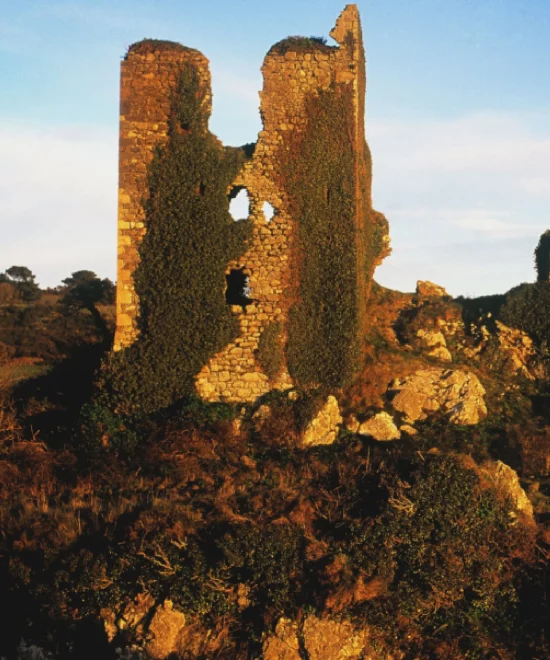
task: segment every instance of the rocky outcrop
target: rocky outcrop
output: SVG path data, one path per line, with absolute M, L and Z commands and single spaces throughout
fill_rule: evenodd
M 501 492 L 505 497 L 509 497 L 517 513 L 522 515 L 530 522 L 534 524 L 534 515 L 533 506 L 524 489 L 521 487 L 518 475 L 511 467 L 501 461 L 491 462 L 484 463 L 482 470 L 497 490 Z
M 337 437 L 339 428 L 343 421 L 337 399 L 334 396 L 330 395 L 323 406 L 311 421 L 307 425 L 302 437 L 301 446 L 304 448 L 321 445 L 328 445 L 333 443 Z
M 363 653 L 367 645 L 369 634 L 368 629 L 356 630 L 351 623 L 347 621 L 339 622 L 334 620 L 309 616 L 304 623 L 303 632 L 304 646 L 309 660 L 340 660 L 365 657 Z
M 100 615 L 104 625 L 108 640 L 112 641 L 118 632 L 128 629 L 132 629 L 138 638 L 142 637 L 144 630 L 144 623 L 147 617 L 155 605 L 155 600 L 149 593 L 145 592 L 137 595 L 135 599 L 124 607 L 121 615 L 117 617 L 116 613 L 111 608 L 105 608 L 101 610 Z
M 429 281 L 417 281 L 416 294 L 420 297 L 426 297 L 439 298 L 443 297 L 450 298 L 449 294 L 447 292 L 444 287 L 433 283 Z
M 405 415 L 405 422 L 410 423 L 426 419 L 430 415 L 439 412 L 449 416 L 449 421 L 455 424 L 472 425 L 479 423 L 487 414 L 487 410 L 484 399 L 485 390 L 476 376 L 472 373 L 456 370 L 443 369 L 434 367 L 422 369 L 407 377 L 395 380 L 390 384 L 388 392 L 393 408 Z
M 529 380 L 545 377 L 544 369 L 540 365 L 533 341 L 526 333 L 518 329 L 509 327 L 499 321 L 492 322 L 489 314 L 483 322 L 475 330 L 475 344 L 471 346 L 465 346 L 462 351 L 466 357 L 480 361 L 484 361 L 492 371 L 496 371 L 507 377 L 514 377 L 519 376 Z M 488 329 L 488 325 L 493 326 L 493 330 Z
M 281 618 L 277 624 L 273 635 L 269 636 L 263 644 L 263 660 L 302 660 L 298 635 L 299 629 L 297 624 L 286 618 Z
M 347 425 L 348 430 L 358 434 L 371 437 L 378 441 L 391 441 L 400 439 L 401 435 L 391 415 L 383 411 L 381 411 L 366 421 L 360 422 L 353 416 Z
M 417 331 L 416 336 L 419 340 L 421 344 L 426 350 L 427 355 L 434 357 L 443 361 L 452 362 L 452 356 L 448 349 L 445 336 L 441 330 L 426 330 L 422 328 Z
M 357 629 L 348 621 L 339 621 L 328 618 L 322 618 L 310 615 L 305 620 L 301 627 L 296 623 L 282 617 L 278 622 L 274 633 L 267 638 L 263 646 L 263 660 L 360 660 L 390 660 L 398 658 L 378 649 L 375 652 L 369 643 L 372 634 L 368 628 Z

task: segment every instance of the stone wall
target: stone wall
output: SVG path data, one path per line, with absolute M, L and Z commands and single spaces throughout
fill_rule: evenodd
M 208 61 L 200 52 L 169 42 L 159 42 L 147 40 L 131 47 L 121 65 L 118 225 L 118 247 L 115 351 L 131 344 L 137 337 L 138 300 L 134 289 L 133 274 L 139 262 L 139 246 L 145 231 L 143 201 L 148 194 L 147 175 L 155 147 L 166 142 L 173 94 L 176 89 L 180 75 L 186 63 L 192 63 L 198 71 L 201 83 L 208 91 L 206 98 L 208 115 L 211 110 L 211 85 Z
M 243 187 L 248 191 L 253 232 L 242 258 L 227 265 L 227 271 L 242 269 L 248 277 L 253 303 L 245 307 L 235 306 L 231 309 L 238 318 L 241 333 L 234 341 L 213 357 L 196 377 L 197 391 L 204 400 L 250 402 L 270 390 L 291 388 L 293 384 L 285 363 L 278 374 L 270 380 L 258 364 L 257 353 L 262 332 L 272 323 L 280 323 L 282 330 L 279 339 L 283 347 L 286 341 L 286 327 L 297 274 L 293 257 L 297 219 L 291 217 L 289 200 L 282 184 L 281 149 L 289 149 L 286 137 L 289 131 L 300 131 L 306 123 L 305 105 L 310 97 L 338 85 L 351 86 L 354 123 L 353 135 L 356 221 L 358 299 L 363 308 L 359 310 L 360 319 L 364 318 L 366 301 L 365 244 L 366 218 L 371 207 L 371 163 L 364 135 L 365 63 L 359 14 L 356 5 L 348 5 L 341 14 L 331 35 L 339 45 L 329 46 L 310 40 L 289 39 L 275 45 L 266 56 L 262 67 L 264 86 L 260 95 L 263 124 L 253 158 L 246 162 L 230 189 Z M 166 140 L 171 95 L 183 65 L 190 60 L 198 68 L 204 85 L 210 85 L 207 59 L 192 49 L 146 45 L 132 47 L 122 66 L 119 241 L 116 350 L 131 344 L 137 337 L 136 321 L 139 313 L 132 277 L 139 259 L 138 248 L 144 232 L 142 201 L 147 193 L 146 177 L 154 146 Z M 263 210 L 266 201 L 274 208 L 274 216 L 268 221 Z
M 239 307 L 234 308 L 241 325 L 241 335 L 207 364 L 196 379 L 199 395 L 208 400 L 251 401 L 272 389 L 282 389 L 293 386 L 287 370 L 283 368 L 278 378 L 273 383 L 262 373 L 255 357 L 261 333 L 268 324 L 279 321 L 285 326 L 292 300 L 292 282 L 296 278 L 292 253 L 296 219 L 289 216 L 289 202 L 284 188 L 277 183 L 282 179 L 280 152 L 285 146 L 285 132 L 302 130 L 307 118 L 304 109 L 308 98 L 337 84 L 352 85 L 356 133 L 353 137 L 356 161 L 358 242 L 361 246 L 357 261 L 360 292 L 365 290 L 363 219 L 366 206 L 370 207 L 370 171 L 364 172 L 365 159 L 370 165 L 370 156 L 365 156 L 364 118 L 365 64 L 359 15 L 356 5 L 348 5 L 339 18 L 331 36 L 341 45 L 333 47 L 288 40 L 275 45 L 266 56 L 262 68 L 264 84 L 260 94 L 263 129 L 260 133 L 253 159 L 245 165 L 234 185 L 247 188 L 251 202 L 251 218 L 254 224 L 254 234 L 249 248 L 238 263 L 230 264 L 229 268 L 242 268 L 249 277 L 252 298 L 258 301 L 244 310 Z M 266 201 L 276 209 L 273 219 L 267 223 L 262 208 Z M 364 200 L 359 181 L 366 181 L 368 196 Z M 286 339 L 283 331 L 281 341 Z

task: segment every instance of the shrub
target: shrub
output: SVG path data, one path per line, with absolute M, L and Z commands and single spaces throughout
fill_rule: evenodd
M 548 282 L 550 279 L 550 230 L 548 230 L 541 235 L 537 246 L 534 253 L 537 276 L 537 282 Z
M 524 283 L 510 290 L 507 294 L 506 302 L 501 309 L 501 319 L 505 324 L 522 330 L 528 334 L 539 347 L 547 349 L 550 343 L 550 282 L 538 282 L 533 284 Z

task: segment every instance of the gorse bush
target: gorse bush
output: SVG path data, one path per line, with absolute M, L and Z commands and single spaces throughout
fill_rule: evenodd
M 102 381 L 103 399 L 122 412 L 148 413 L 160 409 L 193 392 L 194 378 L 209 358 L 237 336 L 238 325 L 224 300 L 226 264 L 241 254 L 250 228 L 248 221 L 234 222 L 229 213 L 229 203 L 226 192 L 244 159 L 244 151 L 232 148 L 223 148 L 208 130 L 203 95 L 195 68 L 187 66 L 182 75 L 173 105 L 168 144 L 157 151 L 149 171 L 149 196 L 145 204 L 147 232 L 140 246 L 140 263 L 135 273 L 135 287 L 140 301 L 139 338 L 132 346 L 111 357 L 105 368 Z

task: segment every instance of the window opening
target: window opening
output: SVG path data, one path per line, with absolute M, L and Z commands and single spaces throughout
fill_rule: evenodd
M 275 208 L 270 203 L 266 201 L 263 205 L 263 211 L 266 221 L 269 222 L 271 221 L 275 213 Z
M 251 289 L 249 283 L 249 277 L 244 272 L 244 267 L 239 269 L 232 269 L 229 274 L 226 275 L 226 280 L 227 286 L 225 296 L 227 305 L 240 305 L 244 311 L 246 307 L 254 302 L 251 297 Z
M 229 211 L 234 221 L 237 221 L 245 219 L 250 215 L 250 198 L 247 189 L 243 187 L 234 187 L 228 195 L 230 202 L 229 207 Z

